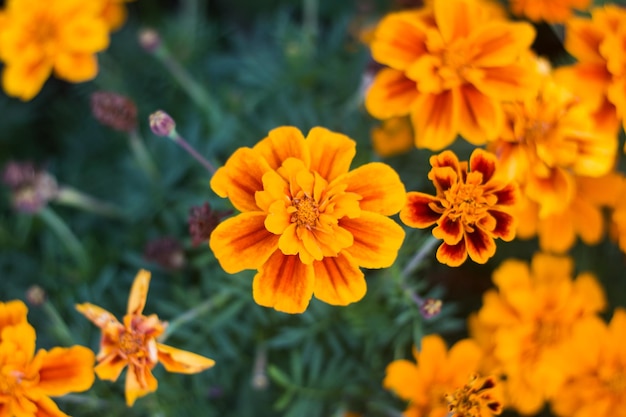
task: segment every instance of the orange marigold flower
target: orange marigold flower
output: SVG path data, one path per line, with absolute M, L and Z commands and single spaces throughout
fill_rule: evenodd
M 215 362 L 211 359 L 166 345 L 157 342 L 157 338 L 162 335 L 167 324 L 161 321 L 156 314 L 146 316 L 142 314 L 146 301 L 150 278 L 150 271 L 140 270 L 135 279 L 129 296 L 127 312 L 121 323 L 108 311 L 89 303 L 77 304 L 76 309 L 101 329 L 102 333 L 99 352 L 96 358 L 98 362 L 95 371 L 99 378 L 105 380 L 116 381 L 124 368 L 128 366 L 125 388 L 126 404 L 131 407 L 137 399 L 157 390 L 157 381 L 151 370 L 160 362 L 167 371 L 189 374 L 200 372 L 213 366 Z
M 395 117 L 383 121 L 380 126 L 374 128 L 371 133 L 373 146 L 376 153 L 382 157 L 389 157 L 407 152 L 414 148 L 414 136 L 411 124 L 408 117 Z
M 94 353 L 86 347 L 76 346 L 65 348 L 56 347 L 48 351 L 41 349 L 35 353 L 36 334 L 34 328 L 26 321 L 27 307 L 20 301 L 0 303 L 0 415 L 5 416 L 33 417 L 40 416 L 69 417 L 61 411 L 50 397 L 66 395 L 71 392 L 80 392 L 88 390 L 94 382 Z
M 607 5 L 592 9 L 591 18 L 573 18 L 568 20 L 566 24 L 565 47 L 570 54 L 578 61 L 571 66 L 559 70 L 559 75 L 574 88 L 577 95 L 583 98 L 592 100 L 595 105 L 595 117 L 599 121 L 598 125 L 607 129 L 614 130 L 619 126 L 619 120 L 626 128 L 626 61 L 624 57 L 626 53 L 626 34 L 622 29 L 626 24 L 626 9 L 617 5 Z
M 239 148 L 211 179 L 211 187 L 220 197 L 228 197 L 241 214 L 220 223 L 211 235 L 209 244 L 224 271 L 232 274 L 247 269 L 259 269 L 253 280 L 253 297 L 258 304 L 289 313 L 300 313 L 306 309 L 312 296 L 330 304 L 345 305 L 359 300 L 366 294 L 366 283 L 360 267 L 379 268 L 392 266 L 405 235 L 403 228 L 386 216 L 397 213 L 404 204 L 406 197 L 404 186 L 394 170 L 382 163 L 369 163 L 349 172 L 349 168 L 356 151 L 356 143 L 346 136 L 320 127 L 313 128 L 306 138 L 295 127 L 278 127 L 253 148 Z
M 478 345 L 472 340 L 468 339 L 461 340 L 452 346 L 449 351 L 443 339 L 438 335 L 429 335 L 422 338 L 420 350 L 414 348 L 414 355 L 415 361 L 405 360 L 395 360 L 386 367 L 386 375 L 383 382 L 384 388 L 392 391 L 402 399 L 408 401 L 407 410 L 402 414 L 406 417 L 445 417 L 449 415 L 451 402 L 455 404 L 455 409 L 460 411 L 460 404 L 453 399 L 461 397 L 461 390 L 466 386 L 468 379 L 478 371 L 481 362 L 482 352 Z M 480 414 L 467 414 L 466 417 L 478 417 Z M 482 414 L 486 417 L 491 414 Z
M 504 181 L 496 176 L 496 160 L 495 156 L 481 149 L 475 149 L 468 162 L 460 162 L 452 150 L 430 157 L 431 168 L 428 177 L 436 187 L 436 196 L 420 192 L 408 192 L 407 203 L 400 213 L 401 220 L 410 227 L 425 228 L 437 224 L 432 232 L 434 237 L 444 240 L 437 252 L 439 262 L 452 266 L 459 266 L 469 257 L 477 263 L 484 263 L 495 254 L 496 247 L 494 238 L 510 241 L 515 237 L 515 219 L 510 212 L 518 197 L 517 187 L 514 182 Z
M 557 416 L 570 417 L 622 417 L 626 416 L 626 342 L 626 310 L 619 308 L 614 312 L 611 322 L 608 326 L 599 319 L 587 323 L 577 328 L 573 337 L 572 348 L 570 353 L 567 357 L 573 375 L 560 387 L 551 402 L 552 410 Z
M 489 365 L 487 372 L 502 372 L 506 378 L 507 403 L 524 415 L 536 414 L 543 406 L 545 400 L 551 397 L 567 377 L 571 363 L 564 359 L 571 345 L 573 332 L 576 327 L 594 318 L 605 306 L 604 292 L 591 273 L 580 273 L 573 281 L 572 276 L 574 265 L 571 258 L 536 253 L 530 265 L 520 260 L 506 260 L 493 274 L 493 281 L 497 288 L 486 292 L 483 299 L 483 306 L 470 320 L 471 335 L 482 345 Z
M 100 16 L 102 1 L 66 0 L 35 1 L 29 0 L 7 0 L 3 15 L 4 26 L 0 32 L 0 59 L 5 65 L 2 75 L 2 85 L 7 94 L 26 101 L 32 99 L 41 89 L 43 85 L 52 72 L 59 78 L 71 82 L 83 82 L 93 79 L 99 70 L 95 53 L 107 49 L 109 42 L 109 32 L 107 26 Z
M 370 114 L 379 119 L 410 115 L 415 131 L 416 147 L 439 150 L 449 146 L 459 133 L 472 144 L 480 145 L 497 136 L 502 128 L 504 119 L 500 103 L 504 100 L 514 100 L 533 95 L 536 89 L 537 77 L 535 68 L 526 62 L 535 33 L 530 23 L 510 23 L 499 13 L 494 12 L 494 5 L 480 0 L 434 0 L 432 6 L 418 10 L 397 12 L 388 15 L 379 23 L 371 48 L 374 59 L 388 67 L 378 73 L 366 96 L 365 105 Z
M 487 149 L 497 155 L 500 168 L 510 178 L 516 180 L 527 197 L 540 205 L 540 217 L 544 218 L 548 215 L 563 211 L 573 200 L 576 189 L 575 175 L 598 177 L 606 174 L 613 168 L 617 151 L 618 141 L 614 132 L 609 132 L 599 129 L 592 116 L 593 111 L 589 104 L 580 100 L 565 87 L 553 79 L 549 68 L 545 68 L 543 81 L 538 94 L 525 100 L 518 100 L 503 104 L 505 115 L 505 127 L 497 140 L 490 142 Z
M 592 0 L 509 0 L 510 6 L 513 13 L 520 16 L 524 16 L 533 21 L 544 21 L 550 23 L 562 23 L 572 17 L 573 13 L 573 9 L 580 10 L 586 10 L 589 6 Z

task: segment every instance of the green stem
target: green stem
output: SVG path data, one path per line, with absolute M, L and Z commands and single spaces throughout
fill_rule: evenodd
M 159 343 L 164 343 L 180 326 L 201 316 L 207 313 L 216 307 L 223 305 L 230 297 L 227 293 L 222 295 L 204 300 L 203 302 L 183 313 L 174 319 L 170 321 L 164 333 L 159 339 Z
M 428 237 L 414 256 L 405 267 L 402 272 L 402 277 L 405 278 L 417 269 L 421 264 L 424 259 L 433 249 L 440 241 L 440 240 L 431 235 Z
M 318 0 L 303 0 L 303 31 L 312 39 L 316 39 L 318 32 L 318 14 L 319 5 Z
M 59 398 L 60 401 L 77 404 L 91 408 L 98 409 L 104 409 L 109 406 L 109 402 L 101 399 L 85 395 L 86 394 L 66 394 Z
M 80 191 L 68 186 L 61 186 L 54 201 L 58 203 L 98 214 L 107 217 L 122 219 L 126 218 L 126 216 L 121 209 L 111 203 L 103 202 L 83 193 Z
M 88 269 L 90 261 L 87 254 L 82 244 L 65 223 L 57 214 L 48 207 L 44 207 L 37 214 L 57 235 L 74 259 L 79 267 L 84 270 Z
M 129 140 L 132 152 L 139 165 L 150 178 L 151 180 L 156 181 L 159 175 L 156 167 L 149 153 L 146 148 L 143 140 L 138 131 L 135 129 L 129 133 Z
M 52 330 L 63 345 L 70 346 L 76 344 L 66 323 L 52 303 L 49 300 L 43 303 L 42 307 L 44 311 L 52 323 Z

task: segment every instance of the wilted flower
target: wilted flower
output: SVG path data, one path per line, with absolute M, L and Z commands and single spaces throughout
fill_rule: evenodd
M 11 161 L 5 166 L 2 178 L 3 182 L 12 189 L 12 202 L 15 209 L 22 212 L 30 213 L 34 213 L 46 206 L 49 201 L 57 197 L 59 190 L 58 184 L 53 176 L 46 172 L 35 167 L 34 163 L 26 162 L 17 162 Z
M 124 132 L 130 132 L 137 128 L 137 109 L 135 103 L 127 97 L 112 92 L 104 91 L 98 91 L 91 94 L 90 102 L 93 116 L 102 124 L 116 130 Z
M 188 218 L 189 232 L 192 238 L 192 244 L 196 246 L 203 242 L 208 242 L 210 235 L 220 222 L 222 218 L 232 213 L 213 210 L 209 204 L 205 202 L 202 206 L 197 206 L 191 207 Z
M 405 190 L 396 172 L 384 163 L 369 163 L 352 171 L 348 170 L 356 152 L 356 143 L 346 136 L 320 127 L 313 128 L 306 138 L 295 127 L 278 127 L 253 148 L 239 148 L 211 179 L 211 188 L 222 197 L 229 197 L 233 205 L 242 213 L 219 224 L 212 234 L 209 244 L 220 264 L 228 274 L 248 269 L 257 269 L 253 284 L 253 297 L 258 304 L 289 313 L 300 313 L 306 309 L 312 296 L 333 305 L 345 305 L 359 300 L 366 294 L 366 281 L 359 267 L 378 268 L 390 266 L 394 261 L 405 234 L 402 228 L 387 216 L 397 213 L 406 201 Z
M 157 381 L 151 370 L 160 362 L 167 371 L 189 374 L 200 372 L 213 366 L 214 360 L 189 352 L 156 342 L 158 337 L 164 332 L 167 324 L 159 320 L 156 314 L 146 316 L 142 314 L 146 301 L 150 277 L 150 273 L 142 269 L 136 276 L 129 297 L 127 312 L 121 323 L 108 311 L 89 303 L 77 304 L 76 309 L 102 330 L 102 336 L 95 371 L 100 379 L 116 381 L 124 368 L 128 365 L 125 390 L 127 406 L 132 406 L 137 398 L 144 396 L 157 390 Z
M 166 269 L 175 270 L 181 268 L 185 263 L 185 254 L 181 243 L 175 237 L 163 237 L 151 240 L 145 246 L 143 255 L 146 260 L 157 264 Z

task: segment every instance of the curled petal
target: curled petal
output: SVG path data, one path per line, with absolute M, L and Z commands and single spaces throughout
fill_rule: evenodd
M 309 167 L 310 161 L 309 149 L 304 137 L 298 128 L 290 126 L 282 126 L 269 131 L 268 136 L 255 145 L 253 149 L 266 160 L 270 167 L 275 170 L 279 168 L 287 158 L 294 158 L 304 162 L 305 167 Z
M 200 372 L 214 366 L 215 361 L 209 358 L 187 351 L 174 348 L 170 346 L 157 343 L 157 347 L 159 362 L 164 366 L 167 371 L 187 374 L 191 374 Z
M 361 196 L 359 203 L 361 210 L 373 212 L 388 216 L 395 214 L 401 210 L 406 201 L 406 190 L 397 173 L 389 166 L 385 164 L 374 162 L 362 166 L 348 173 L 341 181 L 347 183 L 347 187 L 346 192 L 351 192 Z
M 437 194 L 441 195 L 450 189 L 454 185 L 459 181 L 459 174 L 450 167 L 433 167 L 429 173 L 428 177 L 434 184 L 437 190 Z
M 467 258 L 467 251 L 465 241 L 465 239 L 461 239 L 456 245 L 449 245 L 444 242 L 439 247 L 436 254 L 437 260 L 441 263 L 453 267 L 459 266 L 464 263 Z
M 94 370 L 97 376 L 102 380 L 116 381 L 119 377 L 121 373 L 124 368 L 128 363 L 127 359 L 124 358 L 118 354 L 116 348 L 116 352 L 112 352 L 107 356 L 101 359 L 99 358 L 99 362 Z
M 439 199 L 433 196 L 419 192 L 409 192 L 407 195 L 407 203 L 400 213 L 400 218 L 405 225 L 416 228 L 424 228 L 429 227 L 436 223 L 441 218 L 441 213 L 434 211 L 431 207 L 439 204 Z
M 303 264 L 296 255 L 283 255 L 281 251 L 276 251 L 259 270 L 253 281 L 253 296 L 256 303 L 263 306 L 272 308 L 287 313 L 301 313 L 306 310 L 313 293 L 315 277 L 312 266 Z
M 68 348 L 54 348 L 47 352 L 42 350 L 37 354 L 42 356 L 42 364 L 39 370 L 39 379 L 38 388 L 42 390 L 46 395 L 53 396 L 61 396 L 71 392 L 80 392 L 85 391 L 91 387 L 94 381 L 94 365 L 95 359 L 94 354 L 90 349 L 80 346 L 75 346 Z
M 493 176 L 496 170 L 496 157 L 492 153 L 485 151 L 481 149 L 477 149 L 472 152 L 470 160 L 470 170 L 473 172 L 479 172 L 482 174 L 483 184 L 488 182 Z
M 210 236 L 209 245 L 224 270 L 232 274 L 247 269 L 257 269 L 265 262 L 278 247 L 279 235 L 272 234 L 266 228 L 264 223 L 266 217 L 265 213 L 257 212 L 251 212 L 241 214 L 220 223 Z
M 438 239 L 442 239 L 446 244 L 451 245 L 455 245 L 463 239 L 464 233 L 464 226 L 460 221 L 456 221 L 447 216 L 443 216 L 438 222 L 438 226 L 433 229 L 432 233 L 434 237 Z
M 329 304 L 344 306 L 360 300 L 366 294 L 366 283 L 363 274 L 349 254 L 342 252 L 336 257 L 327 257 L 320 261 L 316 261 L 313 265 L 315 272 L 315 281 L 314 294 L 316 298 Z
M 136 399 L 144 396 L 152 392 L 156 391 L 158 384 L 157 380 L 152 374 L 150 369 L 146 366 L 137 366 L 131 365 L 128 370 L 125 383 L 125 394 L 127 406 L 132 407 Z
M 578 59 L 581 62 L 604 64 L 605 60 L 600 53 L 600 45 L 605 37 L 605 33 L 602 28 L 598 26 L 588 18 L 572 18 L 567 22 L 566 27 L 567 34 L 564 45 L 568 52 Z
M 102 308 L 97 306 L 90 303 L 76 304 L 76 309 L 94 324 L 98 327 L 102 329 L 111 325 L 115 325 L 122 326 L 114 315 Z
M 411 107 L 420 95 L 416 82 L 406 77 L 403 72 L 387 68 L 379 71 L 368 91 L 365 100 L 365 106 L 368 112 L 374 117 L 381 119 L 386 119 L 398 116 L 403 116 L 409 114 Z
M 362 215 L 356 219 L 349 219 L 345 218 L 340 221 L 340 225 L 351 233 L 354 239 L 353 245 L 343 251 L 349 253 L 358 265 L 367 268 L 382 268 L 391 266 L 395 260 L 399 249 L 405 237 L 405 232 L 396 222 L 389 218 L 379 214 L 368 212 L 362 212 Z
M 480 264 L 483 264 L 495 254 L 496 249 L 496 245 L 493 238 L 486 232 L 479 227 L 475 227 L 473 232 L 465 232 L 465 238 L 468 254 L 473 261 Z
M 330 182 L 340 175 L 348 172 L 351 163 L 356 153 L 356 142 L 345 135 L 331 131 L 321 127 L 315 127 L 308 133 L 306 141 L 311 155 L 310 169 L 316 172 L 327 181 Z
M 0 301 L 0 331 L 5 327 L 27 322 L 27 315 L 28 309 L 26 305 L 22 301 L 18 300 L 15 300 L 4 303 Z
M 492 193 L 498 198 L 495 204 L 503 206 L 514 206 L 517 202 L 519 198 L 519 190 L 515 183 L 510 183 L 504 187 Z
M 495 228 L 489 232 L 495 237 L 508 242 L 515 238 L 516 230 L 517 223 L 515 217 L 508 213 L 502 211 L 496 210 L 489 210 L 489 215 L 495 219 L 496 223 Z
M 235 208 L 243 212 L 258 210 L 255 198 L 255 192 L 263 190 L 262 176 L 271 169 L 268 163 L 260 154 L 249 148 L 240 148 L 230 157 L 224 166 L 218 169 L 211 179 L 210 184 L 213 191 L 221 197 L 228 197 Z
M 133 283 L 130 293 L 128 303 L 127 314 L 136 314 L 138 315 L 142 313 L 146 302 L 150 279 L 151 276 L 149 271 L 141 269 L 136 276 Z

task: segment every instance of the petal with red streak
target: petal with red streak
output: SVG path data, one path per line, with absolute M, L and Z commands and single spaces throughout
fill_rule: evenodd
M 508 213 L 502 211 L 496 210 L 489 210 L 488 213 L 496 220 L 496 224 L 494 229 L 489 231 L 493 236 L 501 239 L 508 242 L 515 238 L 517 223 L 515 217 Z
M 268 136 L 255 145 L 253 150 L 266 160 L 270 167 L 275 170 L 279 168 L 287 158 L 294 158 L 303 161 L 306 167 L 309 167 L 310 161 L 309 149 L 306 143 L 305 139 L 300 130 L 295 127 L 289 126 L 282 126 L 269 131 Z
M 483 184 L 488 182 L 493 176 L 496 170 L 496 157 L 492 153 L 485 151 L 481 149 L 477 149 L 472 152 L 470 159 L 470 170 L 473 172 L 477 171 L 482 173 L 482 180 Z
M 454 245 L 449 245 L 444 242 L 439 247 L 436 254 L 437 260 L 441 263 L 453 267 L 459 266 L 464 263 L 467 258 L 467 251 L 465 241 L 463 238 L 458 244 Z
M 377 26 L 371 46 L 372 57 L 378 62 L 399 70 L 404 70 L 414 61 L 426 52 L 426 29 L 414 11 L 389 14 L 383 18 Z
M 133 366 L 131 365 L 127 371 L 125 385 L 126 406 L 132 407 L 136 399 L 144 396 L 152 392 L 156 391 L 158 384 L 157 380 L 152 374 L 150 369 L 146 366 Z
M 459 125 L 460 132 L 464 139 L 475 145 L 483 145 L 488 140 L 494 139 L 500 134 L 503 127 L 504 119 L 504 114 L 501 106 L 500 101 L 487 96 L 471 85 L 467 85 L 460 88 Z
M 61 396 L 71 392 L 80 392 L 88 390 L 92 385 L 94 381 L 94 364 L 95 360 L 94 353 L 88 348 L 81 346 L 75 346 L 68 348 L 53 348 L 48 352 L 41 350 L 38 355 L 43 355 L 42 364 L 39 370 L 39 379 L 38 388 L 42 390 L 46 395 L 53 396 Z
M 429 227 L 436 223 L 441 218 L 441 213 L 432 210 L 431 206 L 439 206 L 439 199 L 433 196 L 419 192 L 409 192 L 407 195 L 407 203 L 400 213 L 400 218 L 405 225 L 416 228 L 424 228 Z
M 443 216 L 439 221 L 437 226 L 432 231 L 433 236 L 438 239 L 442 239 L 446 244 L 451 245 L 456 245 L 460 241 L 461 241 L 464 235 L 464 229 L 463 225 L 460 221 L 456 221 L 451 219 L 447 216 Z
M 496 249 L 496 245 L 493 238 L 489 234 L 478 227 L 475 227 L 473 232 L 465 232 L 465 239 L 468 254 L 473 261 L 480 264 L 486 263 L 495 253 Z
M 364 165 L 354 170 L 349 172 L 346 176 L 341 178 L 339 182 L 347 184 L 346 192 L 351 192 L 361 196 L 359 203 L 360 209 L 385 215 L 392 215 L 400 211 L 405 204 L 406 200 L 406 190 L 399 176 L 394 169 L 384 163 L 372 162 Z
M 365 102 L 365 106 L 368 112 L 374 117 L 380 119 L 386 119 L 398 116 L 403 116 L 409 114 L 411 107 L 416 101 L 420 95 L 416 82 L 406 77 L 402 71 L 386 68 L 379 71 L 376 76 L 366 95 Z
M 460 99 L 458 89 L 444 91 L 439 94 L 433 94 L 425 93 L 418 96 L 414 101 L 410 113 L 412 122 L 415 129 L 416 141 L 417 148 L 425 148 L 433 150 L 440 150 L 447 147 L 455 141 L 458 132 L 460 107 Z
M 341 175 L 348 172 L 352 161 L 356 153 L 356 142 L 345 135 L 331 131 L 321 127 L 315 127 L 308 133 L 306 141 L 311 155 L 310 169 L 317 172 L 323 178 L 329 182 Z
M 363 272 L 360 270 L 350 255 L 343 252 L 336 257 L 327 257 L 320 261 L 316 261 L 313 265 L 315 272 L 315 281 L 314 294 L 316 298 L 329 304 L 344 306 L 360 300 L 365 295 L 367 288 Z

